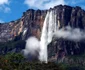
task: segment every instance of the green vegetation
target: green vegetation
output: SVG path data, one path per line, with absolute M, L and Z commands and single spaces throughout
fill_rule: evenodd
M 23 49 L 25 48 L 25 41 L 21 40 L 17 41 L 13 41 L 5 42 L 0 42 L 0 55 L 6 54 L 10 52 L 10 53 L 13 52 L 19 52 Z
M 19 53 L 10 53 L 12 54 L 3 55 L 5 56 L 0 56 L 0 69 L 5 70 L 62 70 L 62 68 L 60 68 L 57 64 L 53 63 L 47 63 L 49 64 L 37 62 L 31 62 L 25 61 L 25 58 Z
M 61 63 L 48 62 L 46 65 L 46 63 L 42 63 L 38 61 L 34 61 L 30 62 L 25 59 L 22 55 L 23 54 L 17 53 L 9 53 L 5 55 L 1 55 L 0 58 L 0 69 L 5 70 L 85 70 L 82 66 L 72 65 Z
M 67 60 L 63 63 L 49 62 L 46 64 L 47 63 L 42 63 L 38 61 L 30 61 L 30 62 L 25 58 L 24 57 L 20 52 L 21 52 L 21 50 L 25 48 L 25 41 L 21 40 L 20 41 L 20 36 L 17 36 L 13 41 L 5 42 L 0 43 L 0 69 L 5 70 L 85 70 L 85 53 L 84 55 L 70 56 L 65 57 L 69 59 Z M 52 55 L 54 55 L 53 53 Z

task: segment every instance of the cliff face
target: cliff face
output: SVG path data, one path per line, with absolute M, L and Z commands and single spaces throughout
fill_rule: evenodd
M 33 35 L 37 37 L 38 38 L 40 38 L 41 31 L 43 26 L 43 24 L 47 11 L 48 10 L 36 10 L 30 9 L 23 13 L 23 16 L 19 19 L 15 21 L 12 21 L 6 24 L 0 24 L 0 40 L 1 42 L 4 41 L 12 40 L 15 36 L 18 36 L 21 32 L 22 34 L 22 39 L 24 40 L 28 38 L 29 36 Z M 53 9 L 56 10 L 57 16 L 57 18 L 56 18 L 58 22 L 58 27 L 61 28 L 66 26 L 69 25 L 72 27 L 77 28 L 85 29 L 85 11 L 83 10 L 79 7 L 72 7 L 68 6 L 64 5 L 66 6 L 58 5 L 60 6 L 55 6 L 54 8 L 50 8 L 49 10 Z
M 22 18 L 24 25 L 23 34 L 22 39 L 24 39 L 24 40 L 28 38 L 28 37 L 33 35 L 37 37 L 39 40 L 41 32 L 43 25 L 43 24 L 46 14 L 47 11 L 36 10 L 36 11 L 32 9 L 28 9 L 30 10 L 27 10 L 27 13 L 26 11 L 22 17 L 23 19 Z
M 30 36 L 34 35 L 35 36 L 38 38 L 40 38 L 40 35 L 43 24 L 45 17 L 47 11 L 45 10 L 46 11 L 41 10 L 43 11 L 39 10 L 36 10 L 30 9 L 23 13 L 23 16 L 19 19 L 15 21 L 12 21 L 6 24 L 0 24 L 0 42 L 5 42 L 11 40 L 12 40 L 21 33 L 22 33 L 22 39 L 25 40 Z
M 5 24 L 0 24 L 0 42 L 5 42 L 13 40 L 14 38 L 22 32 L 23 28 L 23 23 L 20 18 L 19 20 L 10 22 Z
M 21 38 L 22 40 L 26 40 L 29 36 L 36 36 L 39 40 L 40 38 L 41 32 L 43 25 L 44 20 L 47 12 L 47 10 L 36 10 L 31 9 L 27 10 L 26 12 L 24 12 L 22 17 L 18 20 L 10 22 L 7 24 L 0 24 L 0 42 L 5 42 L 11 40 L 13 40 L 15 37 L 20 35 L 21 33 Z M 79 7 L 72 7 L 68 6 L 64 5 L 66 6 L 58 5 L 60 6 L 55 6 L 54 8 L 50 8 L 49 10 L 53 9 L 56 10 L 57 15 L 56 19 L 58 22 L 57 21 L 58 25 L 58 28 L 61 28 L 69 25 L 70 26 L 74 28 L 79 28 L 85 30 L 85 11 L 83 10 Z M 54 58 L 57 57 L 55 58 L 59 57 L 60 58 L 66 56 L 64 55 L 69 55 L 80 54 L 84 53 L 85 49 L 84 47 L 85 45 L 85 41 L 81 42 L 75 42 L 62 39 L 57 39 L 57 40 L 55 39 L 48 47 L 48 53 L 50 58 Z

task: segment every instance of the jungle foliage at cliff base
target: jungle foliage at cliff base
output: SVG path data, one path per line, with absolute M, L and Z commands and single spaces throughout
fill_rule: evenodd
M 78 64 L 74 65 L 76 64 L 70 65 L 72 64 L 59 63 L 53 62 L 49 62 L 46 64 L 47 63 L 42 63 L 39 61 L 33 60 L 35 61 L 29 61 L 25 58 L 24 58 L 22 54 L 18 53 L 9 53 L 5 55 L 0 55 L 0 69 L 5 70 L 85 70 L 85 67 L 81 65 Z

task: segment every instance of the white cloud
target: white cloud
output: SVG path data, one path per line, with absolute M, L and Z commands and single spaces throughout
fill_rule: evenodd
M 64 0 L 25 0 L 24 4 L 28 5 L 30 8 L 45 9 L 50 9 L 48 8 L 53 7 L 60 4 L 64 5 L 65 4 Z
M 60 29 L 56 31 L 55 36 L 57 38 L 61 38 L 73 41 L 78 41 L 76 42 L 83 40 L 85 40 L 85 31 L 82 30 L 78 28 L 72 28 L 69 26 L 66 27 L 61 29 Z
M 7 4 L 9 4 L 9 0 L 0 0 L 0 5 Z
M 65 0 L 66 4 L 66 5 L 75 6 L 79 6 L 83 9 L 85 9 L 85 3 L 84 5 L 85 1 L 85 0 Z
M 85 5 L 84 4 L 85 0 L 25 0 L 24 3 L 25 4 L 30 8 L 39 9 L 49 9 L 50 7 L 54 8 L 53 7 L 60 4 L 64 5 L 64 4 L 72 6 L 79 6 L 83 8 L 84 9 L 85 9 Z
M 9 7 L 5 7 L 4 12 L 7 13 L 11 10 Z
M 10 2 L 10 0 L 0 0 L 0 11 L 4 11 L 4 13 L 8 13 L 11 9 L 8 7 Z
M 7 6 L 3 5 L 1 6 L 0 7 L 0 11 L 6 13 L 8 13 L 12 10 Z
M 4 23 L 4 21 L 0 19 L 0 23 Z

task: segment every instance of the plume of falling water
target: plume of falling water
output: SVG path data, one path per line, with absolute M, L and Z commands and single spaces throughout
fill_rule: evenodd
M 46 59 L 48 58 L 47 51 L 47 46 L 52 40 L 53 35 L 56 30 L 56 16 L 54 15 L 56 15 L 54 10 L 50 10 L 52 11 L 48 11 L 43 25 L 41 37 L 40 46 L 40 56 L 39 57 L 40 61 L 43 61 L 47 63 L 48 60 Z
M 47 63 L 47 41 L 48 35 L 47 37 L 48 29 L 47 31 L 48 26 L 49 22 L 48 24 L 49 16 L 49 12 L 47 12 L 46 18 L 45 18 L 42 30 L 41 38 L 40 45 L 40 56 L 39 57 L 40 61 L 46 61 Z

